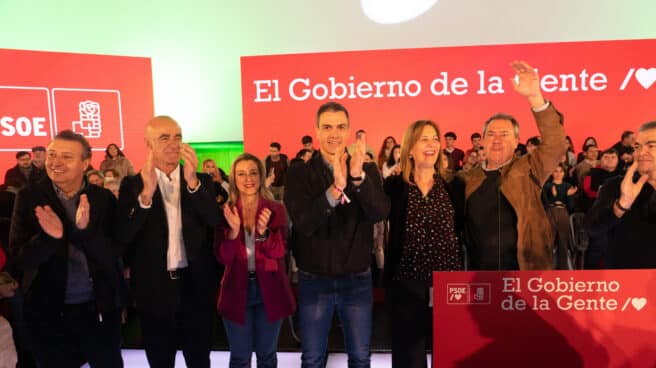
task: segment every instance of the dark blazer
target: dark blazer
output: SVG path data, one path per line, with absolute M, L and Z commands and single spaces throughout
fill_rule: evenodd
M 326 197 L 326 190 L 335 182 L 332 173 L 321 155 L 316 155 L 305 165 L 293 165 L 288 169 L 284 201 L 293 223 L 295 240 L 293 252 L 300 269 L 307 272 L 329 276 L 347 275 L 366 271 L 371 263 L 371 253 L 373 245 L 373 224 L 386 218 L 389 211 L 389 200 L 383 191 L 381 176 L 375 163 L 365 164 L 363 168 L 366 174 L 365 180 L 356 188 L 349 179 L 345 192 L 352 202 L 348 204 L 339 204 L 333 208 Z
M 86 229 L 80 230 L 69 220 L 54 190 L 51 180 L 47 177 L 38 183 L 26 186 L 17 195 L 10 231 L 10 262 L 8 268 L 20 279 L 25 290 L 25 310 L 41 313 L 60 313 L 64 303 L 68 264 L 68 246 L 69 242 L 78 248 L 85 254 L 94 286 L 94 292 L 99 311 L 111 310 L 122 306 L 126 289 L 124 284 L 120 267 L 120 247 L 112 238 L 116 216 L 116 200 L 110 191 L 93 185 L 87 185 L 83 191 L 87 196 L 90 206 L 90 222 Z M 36 206 L 50 206 L 64 224 L 64 235 L 62 239 L 55 239 L 46 234 L 40 227 L 34 211 Z
M 255 263 L 257 279 L 262 296 L 265 312 L 268 320 L 272 322 L 288 316 L 294 312 L 296 304 L 285 269 L 284 259 L 288 229 L 286 213 L 283 205 L 275 201 L 260 198 L 256 215 L 257 217 L 265 207 L 270 209 L 272 213 L 268 227 L 270 232 L 264 242 L 255 241 Z M 236 202 L 242 223 L 242 227 L 237 238 L 233 240 L 228 239 L 229 225 L 217 226 L 214 245 L 217 260 L 227 266 L 222 280 L 218 306 L 219 313 L 230 320 L 241 324 L 245 324 L 248 287 L 248 264 L 244 234 L 241 201 Z
M 138 196 L 144 187 L 141 174 L 126 177 L 122 180 L 119 195 L 119 227 L 118 236 L 124 247 L 124 254 L 126 265 L 131 268 L 131 287 L 138 309 L 162 315 L 168 315 L 174 312 L 180 301 L 176 281 L 171 279 L 167 270 L 168 226 L 163 199 L 159 188 L 155 191 L 150 209 L 141 208 L 138 202 Z M 215 199 L 211 177 L 206 174 L 197 174 L 202 186 L 194 193 L 189 193 L 181 165 L 180 169 L 181 191 L 182 230 L 185 249 L 189 267 L 185 277 L 192 277 L 199 298 L 213 305 L 218 284 L 216 273 L 216 265 L 213 255 L 209 228 L 217 225 L 222 217 Z
M 5 180 L 4 185 L 16 188 L 21 188 L 27 184 L 36 183 L 42 180 L 47 176 L 44 168 L 38 168 L 32 164 L 32 170 L 30 175 L 29 180 L 26 178 L 20 170 L 19 166 L 17 165 L 7 171 L 5 175 Z
M 409 184 L 404 181 L 401 175 L 394 175 L 387 178 L 384 183 L 384 190 L 390 199 L 391 205 L 389 216 L 389 235 L 388 246 L 385 257 L 384 278 L 385 285 L 389 285 L 393 278 L 397 273 L 403 250 L 403 244 L 405 237 L 404 225 L 406 220 Z M 464 183 L 459 177 L 455 177 L 445 185 L 455 211 L 455 231 L 462 244 L 462 236 L 464 216 Z

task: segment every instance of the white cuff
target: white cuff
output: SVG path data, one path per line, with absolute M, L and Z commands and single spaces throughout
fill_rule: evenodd
M 537 107 L 532 107 L 533 112 L 537 112 L 536 113 L 544 111 L 550 106 L 550 102 L 548 101 L 546 101 L 544 105 Z

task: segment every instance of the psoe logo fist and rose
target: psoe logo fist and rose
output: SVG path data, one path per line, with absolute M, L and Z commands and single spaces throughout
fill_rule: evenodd
M 0 151 L 9 151 L 28 150 L 34 146 L 46 146 L 59 131 L 69 129 L 86 137 L 89 141 L 94 151 L 103 151 L 109 143 L 115 143 L 123 150 L 124 140 L 120 90 L 57 88 L 14 86 L 0 86 L 0 136 L 2 140 Z

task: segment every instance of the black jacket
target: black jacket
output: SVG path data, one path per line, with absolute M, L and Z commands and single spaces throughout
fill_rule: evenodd
M 332 172 L 324 161 L 322 155 L 315 156 L 305 165 L 293 165 L 288 169 L 284 198 L 285 204 L 292 221 L 295 239 L 293 251 L 299 268 L 304 271 L 327 276 L 336 276 L 364 272 L 370 267 L 373 242 L 373 224 L 386 218 L 389 211 L 389 200 L 383 191 L 380 173 L 374 163 L 364 164 L 366 178 L 357 188 L 349 180 L 345 192 L 352 202 L 348 204 L 339 204 L 333 208 L 326 197 L 326 191 L 334 182 Z
M 120 263 L 120 248 L 113 238 L 116 215 L 116 200 L 110 191 L 93 185 L 87 185 L 83 191 L 87 196 L 90 206 L 90 222 L 86 229 L 80 230 L 67 218 L 66 213 L 54 190 L 51 180 L 47 177 L 38 183 L 26 186 L 17 195 L 11 224 L 9 245 L 10 253 L 10 271 L 22 281 L 22 286 L 26 288 L 25 305 L 26 310 L 39 313 L 60 313 L 64 304 L 68 265 L 68 246 L 69 242 L 81 250 L 86 256 L 90 274 L 93 281 L 95 299 L 100 312 L 114 309 L 123 305 L 126 288 L 123 281 Z M 46 234 L 41 228 L 35 215 L 35 207 L 49 205 L 64 224 L 64 235 L 62 239 L 55 239 Z
M 404 227 L 406 219 L 409 190 L 409 185 L 403 179 L 401 175 L 389 176 L 385 181 L 384 186 L 385 193 L 390 197 L 391 205 L 389 216 L 389 239 L 385 257 L 384 278 L 385 285 L 389 285 L 392 280 L 397 273 L 403 250 L 403 246 L 405 234 Z M 454 218 L 456 234 L 460 240 L 463 251 L 462 235 L 464 215 L 464 183 L 460 178 L 456 177 L 445 185 L 455 211 L 455 218 Z
M 656 226 L 656 191 L 649 183 L 645 183 L 641 191 L 628 212 L 624 214 L 621 218 L 617 218 L 613 212 L 614 201 L 620 197 L 620 187 L 623 177 L 617 176 L 607 180 L 598 192 L 598 196 L 592 207 L 587 213 L 585 219 L 585 225 L 593 236 L 608 235 L 608 248 L 606 256 L 606 264 L 608 268 L 656 268 L 656 247 L 653 246 Z
M 163 315 L 169 315 L 175 311 L 179 303 L 179 295 L 175 280 L 171 280 L 167 270 L 168 226 L 163 199 L 159 188 L 154 192 L 150 209 L 142 209 L 137 198 L 143 187 L 141 174 L 126 177 L 122 180 L 119 195 L 119 239 L 125 247 L 124 255 L 127 266 L 131 267 L 131 287 L 138 309 Z M 218 285 L 212 241 L 209 237 L 210 227 L 217 225 L 222 218 L 215 196 L 210 176 L 205 174 L 197 174 L 202 186 L 194 193 L 189 193 L 181 165 L 180 170 L 180 199 L 182 215 L 182 228 L 184 244 L 189 267 L 187 277 L 191 277 L 197 288 L 197 295 L 209 303 L 214 304 Z

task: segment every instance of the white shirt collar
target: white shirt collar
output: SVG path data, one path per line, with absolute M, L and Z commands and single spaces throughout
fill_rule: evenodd
M 155 168 L 155 171 L 157 175 L 159 180 L 165 180 L 168 182 L 175 182 L 179 181 L 180 177 L 180 164 L 178 164 L 176 168 L 167 176 L 164 172 L 157 168 Z

